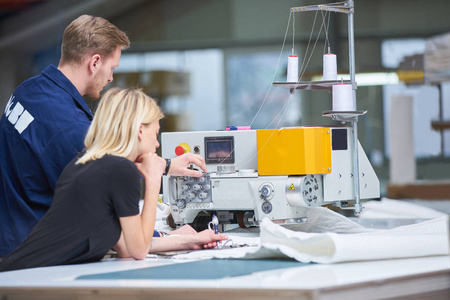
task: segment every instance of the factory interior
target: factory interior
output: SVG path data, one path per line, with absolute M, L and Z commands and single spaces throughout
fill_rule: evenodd
M 233 297 L 243 299 L 450 299 L 450 25 L 448 0 L 365 0 L 343 1 L 336 5 L 326 0 L 0 0 L 0 105 L 2 113 L 15 89 L 28 78 L 39 75 L 48 65 L 58 66 L 64 29 L 78 16 L 86 14 L 105 18 L 127 34 L 131 46 L 123 52 L 112 82 L 104 89 L 137 87 L 157 100 L 165 116 L 161 121 L 158 155 L 174 159 L 177 149 L 207 156 L 208 138 L 231 141 L 233 168 L 220 161 L 206 161 L 210 175 L 199 184 L 206 195 L 192 201 L 177 187 L 196 188 L 185 178 L 164 175 L 157 223 L 165 232 L 197 220 L 198 231 L 210 227 L 212 212 L 219 215 L 220 230 L 234 241 L 235 245 L 218 249 L 151 254 L 142 261 L 116 258 L 112 252 L 99 263 L 48 267 L 0 273 L 0 299 L 223 299 Z M 295 192 L 319 178 L 318 204 Z M 325 82 L 325 56 L 335 54 L 335 72 L 332 85 Z M 338 109 L 337 85 L 349 87 L 350 108 Z M 299 171 L 291 171 L 292 165 L 317 157 L 318 162 Z M 290 57 L 297 57 L 294 81 L 289 79 Z M 333 141 L 343 132 L 347 145 L 339 150 Z M 99 99 L 85 99 L 94 115 Z M 290 133 L 305 136 L 305 141 L 291 142 Z M 331 129 L 333 143 L 322 139 L 322 133 Z M 284 216 L 274 214 L 279 207 L 290 207 Z M 235 203 L 240 202 L 257 203 L 253 210 Z M 245 195 L 248 186 L 255 189 L 257 196 Z M 338 180 L 347 173 L 352 175 L 342 183 Z

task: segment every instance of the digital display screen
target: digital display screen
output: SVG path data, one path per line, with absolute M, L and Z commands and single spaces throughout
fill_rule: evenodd
M 205 137 L 205 159 L 206 163 L 234 163 L 234 139 L 232 135 L 227 137 Z

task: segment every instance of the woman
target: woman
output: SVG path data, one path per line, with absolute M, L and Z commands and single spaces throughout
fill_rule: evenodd
M 20 246 L 0 262 L 0 271 L 57 265 L 92 262 L 101 260 L 109 249 L 113 248 L 120 257 L 130 257 L 143 260 L 149 252 L 166 250 L 211 248 L 216 246 L 216 241 L 225 240 L 226 236 L 207 230 L 199 233 L 161 238 L 153 238 L 158 197 L 163 173 L 184 176 L 201 176 L 201 172 L 187 169 L 188 165 L 194 164 L 206 171 L 206 166 L 202 157 L 189 153 L 174 159 L 169 164 L 155 153 L 158 144 L 159 120 L 164 116 L 155 101 L 139 90 L 114 88 L 108 91 L 101 100 L 95 116 L 85 139 L 86 150 L 65 168 L 57 183 L 52 205 L 46 214 Z M 140 175 L 145 179 L 145 197 L 141 215 L 139 214 L 140 186 Z

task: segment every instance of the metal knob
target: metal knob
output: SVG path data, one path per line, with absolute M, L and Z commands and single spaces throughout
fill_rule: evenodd
M 263 185 L 261 188 L 260 193 L 262 197 L 266 198 L 270 196 L 272 192 L 272 190 L 270 186 L 268 185 Z
M 235 172 L 235 166 L 233 165 L 218 165 L 217 168 L 217 174 L 220 175 L 227 174 L 231 174 Z

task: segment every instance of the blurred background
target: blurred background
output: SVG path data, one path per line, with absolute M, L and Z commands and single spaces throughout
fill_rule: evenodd
M 325 46 L 325 32 L 319 33 L 323 15 L 312 12 L 295 14 L 294 32 L 290 11 L 291 7 L 327 3 L 327 1 L 303 0 L 33 0 L 0 0 L 0 105 L 3 109 L 15 88 L 24 80 L 39 73 L 49 64 L 58 65 L 63 31 L 70 22 L 83 13 L 104 17 L 128 34 L 132 46 L 123 53 L 120 66 L 116 69 L 112 86 L 138 86 L 158 100 L 167 116 L 162 125 L 162 131 L 222 130 L 228 125 L 252 125 L 253 129 L 274 128 L 286 126 L 331 125 L 337 122 L 322 116 L 322 112 L 331 109 L 331 94 L 327 91 L 296 91 L 292 97 L 287 89 L 272 87 L 272 81 L 286 81 L 287 58 L 294 47 L 301 63 L 309 63 L 302 80 L 320 80 L 322 73 L 322 57 Z M 357 93 L 357 109 L 368 111 L 358 122 L 359 139 L 380 180 L 382 195 L 394 198 L 450 199 L 450 0 L 355 0 L 354 26 Z M 338 72 L 342 78 L 348 77 L 349 68 L 347 16 L 343 14 L 330 13 L 328 35 L 331 51 L 337 55 Z M 394 151 L 412 153 L 413 161 L 401 162 L 400 172 L 392 172 L 392 143 L 405 140 Z M 88 103 L 95 111 L 96 101 Z

